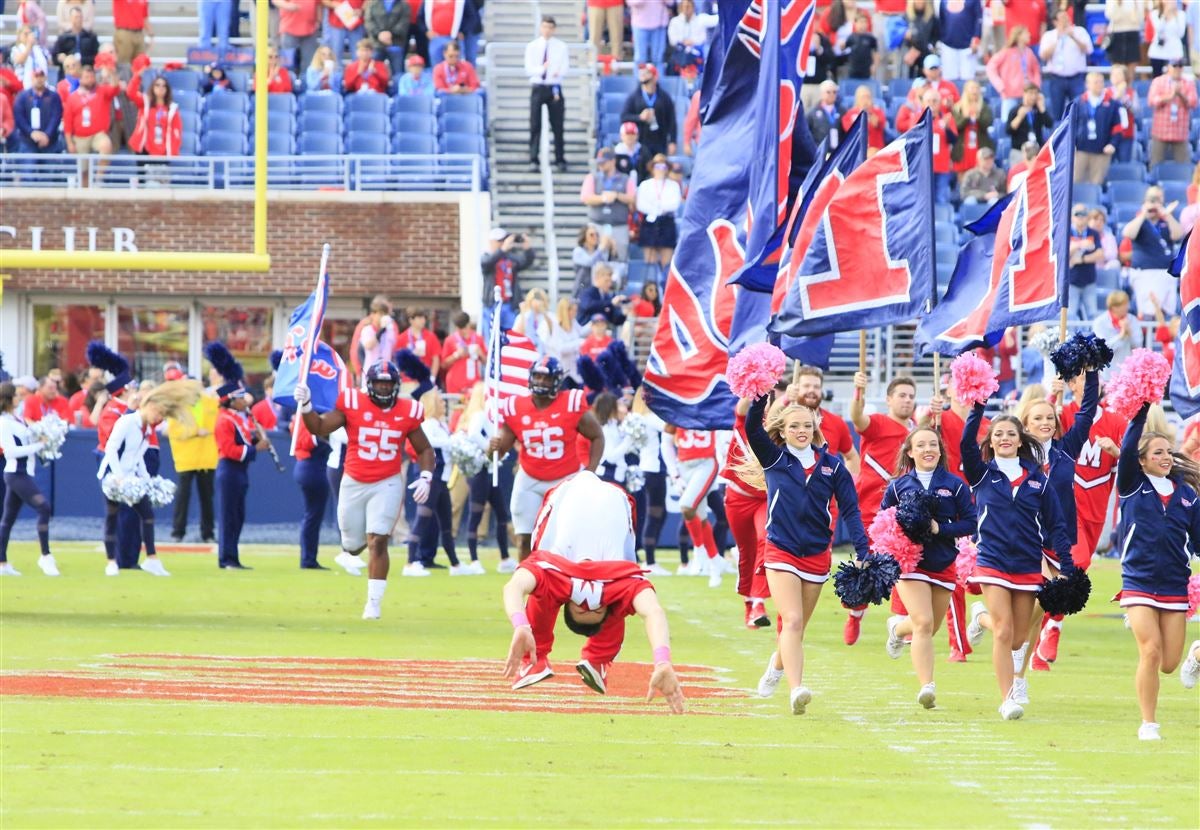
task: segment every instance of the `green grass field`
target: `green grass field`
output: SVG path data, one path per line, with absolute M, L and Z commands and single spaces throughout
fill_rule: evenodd
M 1119 583 L 1112 559 L 1097 563 L 1092 606 L 1065 626 L 1059 661 L 1050 674 L 1030 675 L 1031 704 L 1020 722 L 1001 722 L 987 639 L 967 664 L 947 664 L 944 633 L 938 634 L 938 709 L 920 709 L 909 659 L 889 660 L 883 651 L 885 608 L 871 609 L 856 647 L 841 644 L 842 613 L 828 585 L 809 630 L 807 682 L 816 694 L 805 717 L 790 716 L 784 689 L 766 702 L 750 696 L 772 647 L 768 631 L 746 631 L 732 586 L 710 591 L 705 580 L 673 577 L 655 583 L 670 616 L 675 662 L 684 665 L 691 713 L 670 718 L 662 701 L 643 703 L 645 668 L 627 665 L 613 682 L 621 693 L 600 697 L 583 688 L 572 668 L 581 641 L 559 626 L 555 679 L 515 694 L 498 675 L 511 631 L 498 602 L 503 576 L 391 580 L 381 621 L 361 621 L 364 581 L 339 573 L 300 572 L 291 547 L 242 549 L 252 573 L 220 572 L 209 555 L 164 554 L 170 580 L 134 572 L 107 579 L 95 545 L 57 544 L 62 578 L 50 580 L 37 571 L 33 545 L 15 543 L 10 557 L 25 576 L 0 580 L 0 826 L 25 827 L 595 826 L 1042 827 L 1200 827 L 1200 695 L 1164 677 L 1159 712 L 1164 741 L 1149 745 L 1135 740 L 1139 717 L 1133 690 L 1134 644 L 1110 598 Z M 623 659 L 645 662 L 649 649 L 637 621 L 630 626 Z

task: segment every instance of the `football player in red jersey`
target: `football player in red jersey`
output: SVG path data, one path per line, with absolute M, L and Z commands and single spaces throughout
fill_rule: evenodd
M 418 456 L 421 475 L 411 486 L 414 500 L 420 505 L 428 499 L 435 460 L 434 452 L 422 430 L 423 407 L 412 399 L 398 400 L 401 372 L 389 361 L 379 361 L 369 366 L 365 376 L 365 393 L 357 389 L 343 390 L 334 409 L 324 413 L 314 412 L 309 388 L 298 384 L 294 395 L 305 425 L 313 435 L 324 437 L 344 426 L 347 437 L 345 465 L 338 498 L 338 517 L 343 549 L 353 554 L 369 547 L 367 598 L 363 619 L 378 619 L 390 564 L 388 546 L 390 532 L 402 508 L 404 486 L 401 470 L 404 459 L 403 446 L 406 438 Z
M 665 466 L 679 496 L 679 503 L 683 521 L 693 545 L 697 551 L 704 550 L 707 555 L 707 562 L 697 555 L 687 573 L 691 575 L 708 575 L 710 587 L 719 587 L 725 570 L 732 570 L 720 555 L 713 528 L 707 519 L 709 509 L 707 498 L 715 485 L 719 469 L 716 451 L 716 436 L 714 431 L 691 429 L 668 424 L 664 427 L 661 447 Z
M 577 438 L 580 434 L 591 441 L 587 469 L 596 471 L 603 457 L 604 441 L 601 425 L 589 411 L 583 390 L 559 390 L 566 374 L 557 358 L 546 356 L 540 358 L 529 370 L 530 397 L 510 397 L 503 406 L 499 434 L 490 441 L 489 454 L 499 453 L 502 458 L 516 443 L 520 444 L 519 469 L 515 477 L 511 500 L 512 525 L 519 538 L 520 561 L 530 555 L 531 537 L 543 499 L 549 490 L 581 468 L 575 452 Z
M 644 619 L 654 661 L 646 702 L 661 693 L 675 714 L 684 712 L 684 696 L 670 659 L 669 631 L 666 615 L 652 586 L 637 563 L 624 561 L 575 561 L 540 549 L 524 559 L 503 590 L 504 607 L 514 631 L 502 676 L 515 679 L 513 690 L 530 686 L 553 675 L 548 658 L 554 642 L 554 629 L 560 607 L 565 625 L 575 633 L 587 637 L 577 669 L 586 685 L 604 695 L 607 670 L 623 643 L 625 617 L 636 614 Z

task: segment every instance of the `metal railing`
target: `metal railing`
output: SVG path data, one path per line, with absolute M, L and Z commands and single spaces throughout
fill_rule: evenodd
M 0 187 L 36 187 L 108 189 L 165 188 L 251 190 L 254 184 L 254 159 L 247 156 L 178 156 L 169 158 L 129 155 L 15 154 L 0 154 Z M 274 155 L 268 158 L 268 187 L 279 190 L 422 191 L 479 192 L 483 182 L 482 159 L 474 154 L 404 155 Z

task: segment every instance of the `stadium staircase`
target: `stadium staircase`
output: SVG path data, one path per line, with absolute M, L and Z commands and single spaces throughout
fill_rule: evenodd
M 572 290 L 571 254 L 579 228 L 586 222 L 586 208 L 578 201 L 579 190 L 590 163 L 595 114 L 590 48 L 585 46 L 578 0 L 507 0 L 485 5 L 485 33 L 488 43 L 484 73 L 489 92 L 489 122 L 494 223 L 510 230 L 530 234 L 539 255 L 533 267 L 522 276 L 523 288 L 544 287 L 554 298 L 555 290 L 567 297 Z M 560 173 L 552 168 L 553 152 L 542 153 L 543 169 L 539 174 L 529 170 L 529 84 L 523 68 L 525 46 L 536 34 L 541 15 L 555 16 L 558 36 L 571 47 L 571 71 L 562 89 L 566 104 L 564 132 L 568 172 Z M 551 286 L 553 274 L 557 274 L 557 286 Z M 549 136 L 548 124 L 542 134 Z

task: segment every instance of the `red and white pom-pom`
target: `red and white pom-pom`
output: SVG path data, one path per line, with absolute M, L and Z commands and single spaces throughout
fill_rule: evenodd
M 1188 588 L 1188 609 L 1187 616 L 1189 619 L 1197 615 L 1198 610 L 1200 610 L 1200 574 L 1196 574 L 1189 577 Z
M 951 373 L 955 395 L 961 402 L 969 404 L 984 403 L 999 390 L 997 375 L 990 364 L 968 351 L 955 358 L 951 365 Z
M 1134 417 L 1145 403 L 1160 403 L 1171 377 L 1171 365 L 1162 354 L 1142 348 L 1134 350 L 1121 365 L 1119 370 L 1106 385 L 1105 407 L 1128 419 Z
M 977 546 L 970 536 L 956 539 L 956 547 L 958 551 L 955 562 L 956 574 L 956 583 L 961 587 L 966 587 L 967 581 L 974 571 L 977 557 Z
M 729 361 L 726 372 L 727 382 L 732 392 L 740 398 L 757 398 L 772 391 L 785 371 L 786 357 L 780 349 L 768 343 L 758 343 L 745 348 Z
M 878 553 L 886 554 L 896 560 L 900 567 L 901 573 L 909 573 L 915 570 L 923 555 L 923 546 L 911 540 L 904 532 L 896 518 L 897 509 L 892 507 L 878 512 L 868 528 L 868 533 L 872 549 Z

